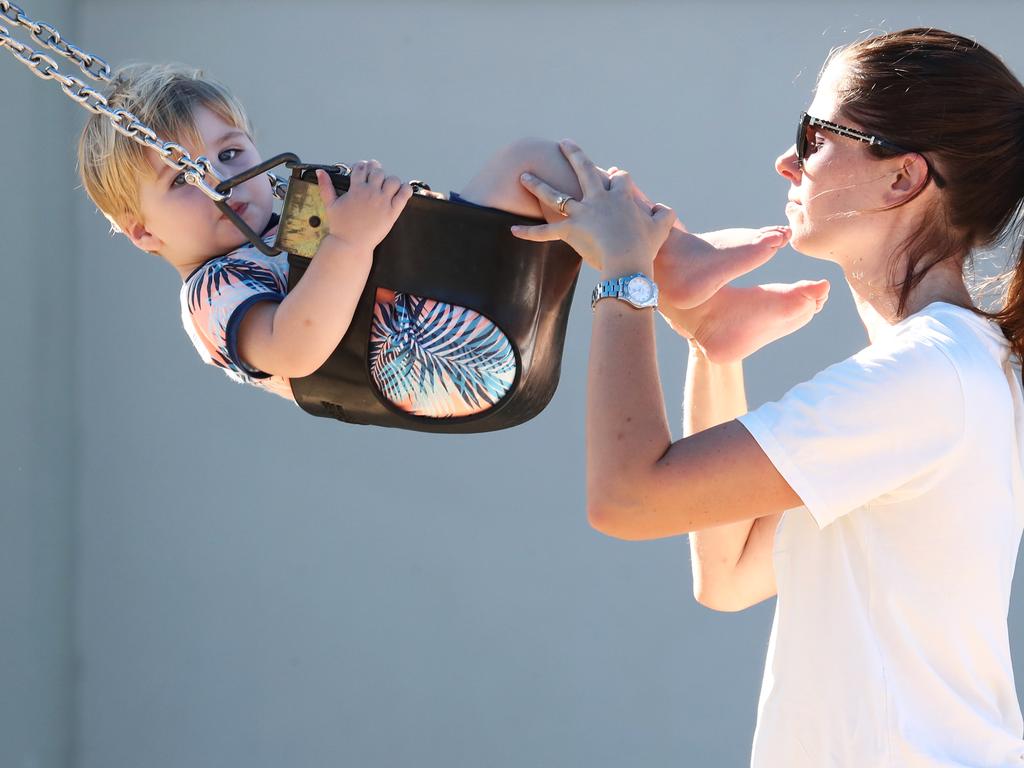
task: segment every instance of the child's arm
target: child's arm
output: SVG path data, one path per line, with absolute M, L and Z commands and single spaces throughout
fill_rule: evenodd
M 412 188 L 395 177 L 386 177 L 376 161 L 357 163 L 352 170 L 350 190 L 339 198 L 325 172 L 317 171 L 319 188 L 325 206 L 329 232 L 301 280 L 281 302 L 260 302 L 248 311 L 238 327 L 238 354 L 249 367 L 274 375 L 293 378 L 309 375 L 319 368 L 335 349 L 348 328 L 369 274 L 374 247 L 387 235 L 412 194 Z

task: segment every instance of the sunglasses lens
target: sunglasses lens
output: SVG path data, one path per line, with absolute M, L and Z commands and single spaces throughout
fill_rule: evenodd
M 809 120 L 808 116 L 805 112 L 798 123 L 797 134 L 795 144 L 798 163 L 802 166 L 805 160 L 807 145 L 807 131 Z

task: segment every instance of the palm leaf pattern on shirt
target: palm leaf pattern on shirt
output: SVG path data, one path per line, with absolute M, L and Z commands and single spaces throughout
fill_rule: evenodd
M 285 293 L 286 286 L 282 285 L 273 271 L 257 262 L 243 259 L 226 257 L 212 260 L 203 266 L 201 270 L 192 278 L 189 293 L 189 310 L 196 311 L 203 299 L 204 289 L 207 303 L 212 303 L 214 294 L 220 292 L 222 285 L 230 285 L 234 279 L 253 289 Z
M 466 308 L 399 293 L 393 302 L 378 303 L 370 343 L 370 372 L 381 393 L 394 403 L 413 400 L 413 412 L 423 415 L 443 416 L 453 411 L 452 398 L 457 397 L 475 413 L 495 404 L 510 388 L 515 375 L 516 360 L 509 340 L 490 320 Z

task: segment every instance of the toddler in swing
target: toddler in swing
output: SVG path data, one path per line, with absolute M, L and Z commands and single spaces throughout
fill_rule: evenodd
M 78 141 L 79 170 L 87 193 L 106 218 L 138 248 L 161 257 L 181 275 L 180 307 L 184 328 L 203 361 L 221 368 L 235 381 L 254 385 L 291 399 L 290 379 L 310 375 L 324 363 L 346 333 L 369 274 L 375 248 L 388 233 L 413 193 L 409 184 L 386 174 L 375 159 L 353 164 L 349 191 L 338 197 L 325 173 L 318 177 L 329 232 L 300 282 L 288 293 L 288 262 L 284 256 L 268 257 L 255 249 L 210 200 L 153 152 L 115 131 L 104 115 L 90 117 Z M 491 321 L 468 308 L 452 307 L 430 299 L 378 290 L 370 342 L 372 379 L 398 408 L 417 415 L 442 418 L 468 415 L 486 409 L 503 396 L 515 379 L 515 358 L 509 341 Z M 724 360 L 756 349 L 806 323 L 825 301 L 828 285 L 823 281 L 740 289 L 724 284 L 769 259 L 789 239 L 786 228 L 727 231 L 699 238 L 677 227 L 655 262 L 663 313 L 669 320 L 690 312 L 686 326 L 700 328 L 694 339 L 713 358 Z M 107 98 L 111 107 L 131 111 L 163 140 L 182 144 L 192 157 L 208 156 L 223 179 L 233 176 L 261 162 L 246 111 L 230 91 L 196 70 L 173 65 L 128 66 L 116 74 Z M 575 175 L 555 142 L 525 139 L 499 151 L 453 200 L 552 221 L 562 214 L 545 208 L 523 186 L 523 174 L 533 174 L 579 197 Z M 373 369 L 373 359 L 401 359 L 385 352 L 414 343 L 441 323 L 450 338 L 486 357 L 488 398 L 467 397 L 452 380 L 411 381 L 399 389 L 380 386 L 389 371 Z M 270 182 L 262 174 L 234 188 L 229 204 L 250 227 L 270 243 L 278 225 Z M 651 205 L 638 195 L 637 205 Z

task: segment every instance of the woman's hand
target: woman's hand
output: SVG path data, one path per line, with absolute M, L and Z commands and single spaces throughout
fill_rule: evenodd
M 413 193 L 412 187 L 393 176 L 386 176 L 378 161 L 371 160 L 356 163 L 351 170 L 349 191 L 342 195 L 337 194 L 326 172 L 317 170 L 317 179 L 322 201 L 326 210 L 326 219 L 329 231 L 328 236 L 351 248 L 372 251 L 388 234 Z
M 627 271 L 644 271 L 650 274 L 655 256 L 667 237 L 676 219 L 674 212 L 660 203 L 649 207 L 636 197 L 628 172 L 618 170 L 606 176 L 574 143 L 563 141 L 559 146 L 575 172 L 582 190 L 582 200 L 567 199 L 563 193 L 530 174 L 523 174 L 522 183 L 543 205 L 565 212 L 565 220 L 537 226 L 516 226 L 511 229 L 516 237 L 533 241 L 563 240 L 576 250 L 585 261 L 596 269 L 618 274 Z

